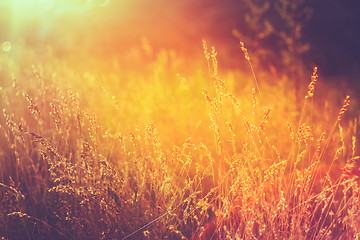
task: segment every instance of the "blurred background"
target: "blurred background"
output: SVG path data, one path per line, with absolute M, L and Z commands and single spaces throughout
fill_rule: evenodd
M 191 59 L 202 55 L 202 38 L 206 40 L 216 47 L 219 53 L 219 60 L 223 69 L 247 69 L 239 44 L 240 40 L 244 42 L 248 49 L 255 67 L 278 76 L 285 74 L 302 86 L 302 80 L 306 86 L 314 65 L 319 66 L 320 78 L 355 95 L 359 95 L 360 56 L 360 1 L 356 0 L 276 0 L 272 1 L 260 0 L 185 0 L 177 1 L 155 0 L 21 0 L 0 0 L 0 42 L 8 44 L 20 41 L 35 49 L 49 45 L 58 58 L 72 56 L 78 64 L 89 58 L 101 60 L 115 58 L 124 66 L 134 66 L 140 63 L 132 58 L 137 47 L 142 46 L 147 57 L 160 49 L 173 49 L 178 55 Z

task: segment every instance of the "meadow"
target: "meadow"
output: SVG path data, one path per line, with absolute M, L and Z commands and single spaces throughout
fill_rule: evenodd
M 2 42 L 0 60 L 0 199 L 0 239 L 13 239 L 358 239 L 360 235 L 360 191 L 359 184 L 360 168 L 358 152 L 358 118 L 352 114 L 352 98 L 340 96 L 335 90 L 327 88 L 320 78 L 316 66 L 304 82 L 305 89 L 297 89 L 289 77 L 267 73 L 253 67 L 246 45 L 239 45 L 239 56 L 245 59 L 247 72 L 231 69 L 222 70 L 214 47 L 204 41 L 199 47 L 199 58 L 189 59 L 170 50 L 155 50 L 145 43 L 131 50 L 126 58 L 136 63 L 126 67 L 119 58 L 103 60 L 87 59 L 81 64 L 73 56 L 59 57 L 50 46 L 39 49 L 32 48 L 23 43 Z M 297 101 L 295 91 L 301 91 L 301 103 Z

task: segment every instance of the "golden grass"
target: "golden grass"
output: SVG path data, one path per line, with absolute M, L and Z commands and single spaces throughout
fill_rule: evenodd
M 330 239 L 354 239 L 360 237 L 359 200 L 359 158 L 357 154 L 357 122 L 344 119 L 350 103 L 348 96 L 343 105 L 337 108 L 338 114 L 330 117 L 326 109 L 316 107 L 315 83 L 318 79 L 316 67 L 311 78 L 301 115 L 297 113 L 292 83 L 285 78 L 272 85 L 263 81 L 259 87 L 252 67 L 254 80 L 235 71 L 220 73 L 215 50 L 203 42 L 205 61 L 197 62 L 187 70 L 186 76 L 180 73 L 184 65 L 172 52 L 161 51 L 138 73 L 121 69 L 117 64 L 106 73 L 82 72 L 65 60 L 57 59 L 52 55 L 41 57 L 26 48 L 17 47 L 19 53 L 15 58 L 2 52 L 0 103 L 3 112 L 0 116 L 0 193 L 2 201 L 0 207 L 0 238 L 5 239 Z M 242 45 L 247 60 L 251 63 L 246 48 Z M 328 124 L 326 119 L 332 119 L 332 124 Z M 17 78 L 9 77 L 13 72 Z

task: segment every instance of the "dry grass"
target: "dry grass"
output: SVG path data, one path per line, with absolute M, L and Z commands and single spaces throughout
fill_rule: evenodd
M 142 73 L 116 69 L 107 74 L 81 73 L 60 60 L 44 61 L 25 48 L 19 50 L 21 57 L 14 58 L 2 52 L 2 86 L 0 92 L 0 108 L 4 110 L 0 117 L 0 193 L 2 201 L 0 207 L 0 238 L 5 239 L 356 239 L 360 237 L 359 201 L 360 197 L 357 122 L 345 118 L 351 100 L 347 97 L 335 116 L 329 114 L 336 106 L 319 110 L 314 103 L 317 74 L 315 67 L 300 116 L 296 111 L 296 105 L 291 82 L 280 78 L 274 86 L 263 82 L 259 86 L 253 70 L 253 80 L 234 71 L 220 74 L 215 49 L 210 49 L 203 42 L 206 65 L 200 63 L 189 70 L 188 77 L 177 73 L 183 66 L 173 53 L 164 51 L 157 54 Z M 247 49 L 242 46 L 252 69 Z M 17 78 L 9 77 L 12 72 Z M 69 90 L 70 83 L 75 90 Z

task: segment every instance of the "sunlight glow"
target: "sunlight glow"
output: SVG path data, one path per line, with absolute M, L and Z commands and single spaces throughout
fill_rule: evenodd
M 0 3 L 0 7 L 8 8 L 9 12 L 7 13 L 15 16 L 17 21 L 31 18 L 48 17 L 51 15 L 59 16 L 65 14 L 81 14 L 98 7 L 105 7 L 109 2 L 109 0 L 47 0 L 13 0 Z
M 89 17 L 97 12 L 97 9 L 107 6 L 110 2 L 110 0 L 14 0 L 10 1 L 0 1 L 0 10 L 3 14 L 2 18 L 5 18 L 7 23 L 7 28 L 12 39 L 22 38 L 31 33 L 32 36 L 38 39 L 42 39 L 49 35 L 49 32 L 63 28 L 65 24 L 64 19 L 69 22 L 73 22 L 78 23 L 85 20 L 85 16 Z

